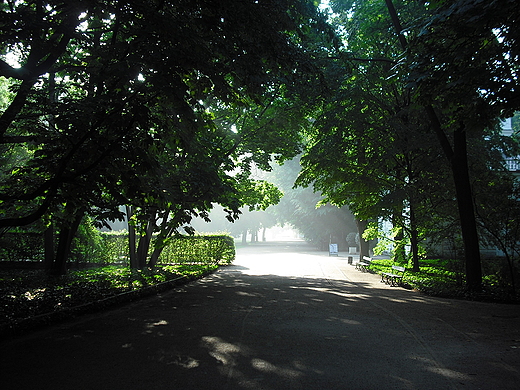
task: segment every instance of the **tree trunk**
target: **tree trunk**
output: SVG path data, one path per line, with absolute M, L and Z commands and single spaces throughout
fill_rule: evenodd
M 504 251 L 506 258 L 511 279 L 511 289 L 513 296 L 516 296 L 516 286 L 515 269 L 512 257 L 508 254 L 507 250 L 505 251 Z
M 150 248 L 150 243 L 152 238 L 153 228 L 154 227 L 153 223 L 149 221 L 147 224 L 145 234 L 140 236 L 137 252 L 137 264 L 139 269 L 144 269 L 146 266 L 149 248 Z
M 360 248 L 359 260 L 361 261 L 365 255 L 366 256 L 369 257 L 369 242 L 365 240 L 362 236 L 368 225 L 368 221 L 363 221 L 356 219 L 356 225 L 358 229 L 359 236 Z
M 54 225 L 51 221 L 51 223 L 44 232 L 44 265 L 46 272 L 50 273 L 54 259 L 55 255 L 54 240 Z
M 466 131 L 462 124 L 454 133 L 454 152 L 451 164 L 454 180 L 458 207 L 465 253 L 466 280 L 468 291 L 480 291 L 482 283 L 482 274 L 479 241 L 476 222 L 473 198 L 468 166 L 467 155 Z
M 396 234 L 393 240 L 395 244 L 393 249 L 392 260 L 398 263 L 404 263 L 406 260 L 406 253 L 404 239 L 405 239 L 403 222 L 402 209 L 398 209 L 400 210 L 394 212 L 392 219 L 392 223 L 393 227 L 399 229 Z
M 420 272 L 419 259 L 419 249 L 418 251 L 419 245 L 418 235 L 417 222 L 415 216 L 414 204 L 410 201 L 410 241 L 412 256 L 412 268 L 414 272 Z
M 132 206 L 126 206 L 127 219 L 128 225 L 129 247 L 130 269 L 137 269 L 138 267 L 136 247 L 136 236 L 135 227 L 129 222 L 133 214 L 133 210 Z
M 63 226 L 60 230 L 58 237 L 58 244 L 56 254 L 50 269 L 50 275 L 56 276 L 65 275 L 67 271 L 66 264 L 69 256 L 68 251 L 70 248 L 69 244 L 69 240 L 71 240 L 71 228 Z
M 67 272 L 67 262 L 70 256 L 71 244 L 73 239 L 76 234 L 80 224 L 83 218 L 83 212 L 79 212 L 76 216 L 72 224 L 70 225 L 65 225 L 60 229 L 58 245 L 55 258 L 49 271 L 50 275 L 57 276 L 65 275 Z
M 242 234 L 242 244 L 246 244 L 247 242 L 247 235 L 248 231 L 249 230 L 245 229 Z
M 455 183 L 455 187 L 465 251 L 466 277 L 467 287 L 469 291 L 480 291 L 482 283 L 482 275 L 479 242 L 470 181 L 467 161 L 466 134 L 463 125 L 454 131 L 454 147 L 452 149 L 446 135 L 442 129 L 438 116 L 431 105 L 427 105 L 425 108 L 433 128 L 437 136 L 441 146 L 446 156 L 450 162 Z M 407 46 L 406 38 L 403 34 L 403 29 L 400 23 L 398 15 L 394 8 L 392 0 L 385 0 L 390 15 L 403 50 L 405 50 Z
M 161 253 L 164 248 L 164 246 L 159 246 L 161 247 L 155 247 L 151 255 L 148 263 L 148 267 L 150 268 L 154 268 L 156 265 L 158 261 L 159 257 Z
M 50 223 L 44 233 L 44 266 L 47 273 L 51 273 L 55 256 L 54 228 L 54 224 L 51 218 Z M 52 105 L 56 102 L 56 94 L 55 85 L 56 87 L 55 73 L 51 72 L 49 75 L 49 100 Z M 50 115 L 48 121 L 49 119 L 49 124 L 54 130 L 55 126 L 55 119 L 53 115 Z
M 166 245 L 166 241 L 173 233 L 174 229 L 169 229 L 167 232 L 162 234 L 160 232 L 159 234 L 154 241 L 154 248 L 147 265 L 150 268 L 154 268 L 156 265 L 162 252 Z

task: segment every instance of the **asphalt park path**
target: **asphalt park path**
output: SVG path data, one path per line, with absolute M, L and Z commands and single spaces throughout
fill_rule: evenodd
M 5 341 L 0 344 L 0 388 L 4 390 L 43 389 L 71 390 L 194 389 L 306 389 L 520 389 L 520 306 L 429 298 L 417 292 L 381 284 L 377 275 L 359 272 L 347 264 L 346 256 L 331 257 L 300 242 L 285 242 L 275 246 L 266 242 L 238 250 L 236 262 L 203 279 L 169 292 L 96 314 L 83 317 Z

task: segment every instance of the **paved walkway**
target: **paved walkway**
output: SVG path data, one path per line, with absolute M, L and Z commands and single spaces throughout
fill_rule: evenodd
M 381 284 L 377 275 L 362 273 L 347 264 L 346 257 L 331 257 L 300 242 L 288 242 L 275 246 L 263 243 L 239 250 L 235 265 L 223 268 L 211 276 L 176 290 L 105 312 L 55 326 L 0 344 L 0 372 L 3 390 L 42 389 L 155 389 L 307 389 L 520 389 L 520 306 L 482 303 L 429 298 L 416 292 Z

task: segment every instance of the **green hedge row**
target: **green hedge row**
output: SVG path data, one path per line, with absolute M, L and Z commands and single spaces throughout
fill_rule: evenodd
M 43 262 L 44 258 L 43 239 L 43 234 L 29 232 L 31 233 L 6 233 L 0 237 L 0 261 L 21 262 Z
M 222 234 L 219 235 L 207 235 L 183 236 L 172 238 L 163 250 L 159 260 L 159 264 L 195 263 L 200 264 L 229 264 L 235 259 L 235 249 L 233 237 Z M 95 237 L 88 237 L 88 239 L 76 238 L 73 246 L 70 261 L 77 264 L 128 264 L 128 234 L 124 232 L 98 232 Z M 17 262 L 43 262 L 44 255 L 43 246 L 43 235 L 34 233 L 8 233 L 0 238 L 0 261 Z
M 166 247 L 163 251 L 159 259 L 159 263 L 199 263 L 222 264 L 230 264 L 235 258 L 235 249 L 234 240 L 231 236 L 225 235 L 217 235 L 211 236 L 207 235 L 205 236 L 184 236 L 173 239 Z

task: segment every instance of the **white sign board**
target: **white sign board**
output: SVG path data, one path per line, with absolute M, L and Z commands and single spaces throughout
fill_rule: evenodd
M 329 244 L 329 256 L 334 255 L 338 256 L 338 244 Z

